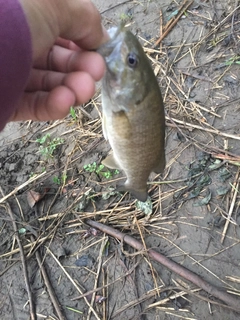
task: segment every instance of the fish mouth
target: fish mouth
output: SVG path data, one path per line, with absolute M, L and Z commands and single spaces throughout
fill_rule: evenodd
M 122 22 L 119 27 L 113 27 L 108 30 L 108 35 L 109 33 L 110 40 L 102 45 L 97 49 L 97 52 L 105 59 L 109 56 L 110 56 L 116 46 L 119 42 L 120 41 L 119 37 L 121 33 L 121 32 L 124 28 L 124 24 L 126 24 Z

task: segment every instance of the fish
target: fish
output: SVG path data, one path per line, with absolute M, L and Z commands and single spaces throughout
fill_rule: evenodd
M 147 187 L 147 182 L 151 172 L 162 173 L 165 167 L 165 116 L 163 100 L 157 80 L 152 68 L 149 60 L 136 36 L 124 26 L 111 28 L 109 31 L 110 40 L 104 44 L 97 50 L 104 58 L 106 65 L 106 69 L 105 74 L 102 80 L 102 128 L 104 137 L 109 143 L 112 150 L 108 156 L 101 163 L 108 168 L 123 170 L 127 178 L 125 183 L 117 189 L 120 191 L 128 191 L 137 199 L 143 202 L 147 200 L 148 196 Z

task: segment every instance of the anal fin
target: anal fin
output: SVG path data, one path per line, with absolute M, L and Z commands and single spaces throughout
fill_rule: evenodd
M 108 155 L 102 162 L 103 165 L 111 169 L 117 169 L 121 170 L 120 166 L 119 165 L 115 159 L 113 153 L 112 153 Z
M 164 152 L 158 164 L 152 171 L 157 174 L 159 174 L 163 172 L 165 167 L 166 162 L 165 158 L 165 155 Z

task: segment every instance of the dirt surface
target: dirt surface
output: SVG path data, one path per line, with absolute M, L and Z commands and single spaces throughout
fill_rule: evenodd
M 100 90 L 88 104 L 75 109 L 75 113 L 63 120 L 50 123 L 31 123 L 9 124 L 0 135 L 0 167 L 1 187 L 12 210 L 0 199 L 0 316 L 1 320 L 30 319 L 29 298 L 24 274 L 28 275 L 33 304 L 36 308 L 37 319 L 202 319 L 239 319 L 237 312 L 224 306 L 224 302 L 217 299 L 145 255 L 109 236 L 89 227 L 86 223 L 86 218 L 100 222 L 144 242 L 145 248 L 152 248 L 197 274 L 221 290 L 226 290 L 238 298 L 240 293 L 240 248 L 239 185 L 240 138 L 239 87 L 240 71 L 239 66 L 240 14 L 239 1 L 194 1 L 154 50 L 153 45 L 160 35 L 161 25 L 165 26 L 181 9 L 182 2 L 158 1 L 127 1 L 121 2 L 107 1 L 94 1 L 102 15 L 104 25 L 108 28 L 125 19 L 133 33 L 137 35 L 150 59 L 160 84 L 165 103 L 167 128 L 166 147 L 167 166 L 162 177 L 151 174 L 149 188 L 152 205 L 147 205 L 148 213 L 128 194 L 116 194 L 114 187 L 124 179 L 123 174 L 98 167 L 110 148 L 102 137 Z M 46 278 L 41 277 L 44 269 L 48 276 L 55 298 L 51 294 Z M 25 256 L 19 254 L 17 233 L 24 248 Z M 62 318 L 57 313 L 53 303 L 54 299 L 61 306 Z M 16 223 L 15 230 L 11 217 L 11 212 Z M 93 294 L 92 290 L 103 286 L 98 290 Z M 84 298 L 74 299 L 86 293 Z M 25 273 L 23 259 L 27 265 Z

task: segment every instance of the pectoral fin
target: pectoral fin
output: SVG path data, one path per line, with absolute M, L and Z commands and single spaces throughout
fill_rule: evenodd
M 119 165 L 114 157 L 113 153 L 112 153 L 108 155 L 102 162 L 103 165 L 111 169 L 117 169 L 121 170 L 120 166 Z

